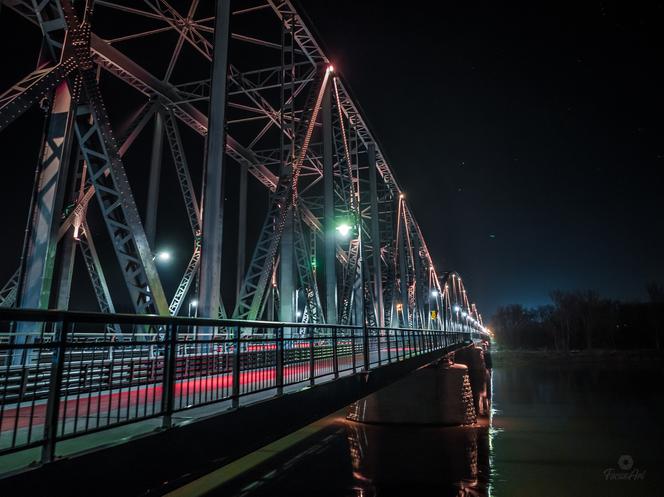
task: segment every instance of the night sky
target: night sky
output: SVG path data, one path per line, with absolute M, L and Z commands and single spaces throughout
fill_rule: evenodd
M 403 8 L 388 8 L 388 2 L 339 0 L 332 3 L 310 0 L 301 2 L 319 30 L 324 46 L 362 104 L 420 224 L 438 267 L 459 270 L 484 316 L 490 316 L 499 304 L 521 303 L 529 306 L 547 303 L 552 289 L 594 289 L 606 296 L 623 299 L 646 299 L 645 284 L 652 279 L 664 282 L 663 183 L 664 152 L 662 48 L 664 44 L 664 4 L 624 2 L 618 7 L 607 2 L 533 2 L 507 5 L 503 2 L 436 2 L 437 10 L 403 2 Z
M 454 269 L 461 273 L 472 297 L 486 318 L 501 304 L 520 303 L 528 306 L 546 303 L 551 289 L 594 289 L 605 296 L 629 300 L 646 299 L 645 284 L 653 279 L 664 283 L 663 185 L 664 147 L 662 123 L 664 108 L 661 48 L 664 44 L 664 4 L 624 2 L 620 8 L 607 2 L 581 2 L 569 7 L 559 3 L 445 2 L 408 4 L 381 1 L 303 0 L 299 2 L 315 25 L 324 48 L 361 104 L 422 229 L 439 271 Z M 40 113 L 34 110 L 0 135 L 4 181 L 0 206 L 7 235 L 2 246 L 1 286 L 17 266 L 40 130 L 29 121 Z M 0 40 L 5 64 L 0 75 L 1 91 L 32 69 L 39 41 L 34 28 L 4 9 L 0 16 Z M 177 284 L 178 272 L 163 276 L 166 286 Z M 189 158 L 193 169 L 201 160 Z

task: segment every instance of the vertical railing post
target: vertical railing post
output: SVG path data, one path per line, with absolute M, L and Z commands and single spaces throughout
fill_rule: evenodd
M 233 362 L 232 379 L 232 407 L 236 408 L 239 406 L 240 388 L 240 374 L 241 362 L 240 347 L 241 343 L 240 339 L 241 331 L 240 325 L 235 326 L 234 341 Z
M 338 346 L 338 333 L 336 327 L 332 327 L 331 332 L 332 330 L 332 342 L 333 364 L 333 371 L 335 379 L 339 377 Z
M 314 343 L 314 328 L 310 326 L 309 331 L 309 347 L 310 351 L 309 358 L 309 364 L 310 368 L 309 375 L 309 383 L 313 386 L 315 382 L 315 366 Z
M 379 366 L 382 365 L 381 343 L 381 330 L 378 328 L 376 328 L 375 331 L 377 339 L 377 361 Z
M 351 347 L 351 351 L 352 369 L 353 373 L 356 373 L 356 347 L 357 329 L 353 328 L 350 328 Z
M 164 355 L 162 387 L 162 412 L 163 416 L 162 425 L 163 428 L 168 428 L 172 426 L 172 416 L 174 409 L 175 386 L 177 347 L 177 329 L 175 324 L 172 323 L 167 326 L 167 329 L 164 346 Z
M 55 452 L 59 414 L 60 397 L 64 367 L 66 347 L 70 324 L 67 320 L 63 320 L 59 331 L 56 331 L 55 342 L 51 362 L 50 378 L 45 422 L 44 427 L 44 442 L 42 448 L 41 459 L 42 463 L 48 463 L 53 461 L 55 457 Z
M 405 338 L 404 331 L 403 329 L 399 330 L 399 331 L 401 338 L 401 360 L 405 360 L 406 346 L 406 342 Z
M 387 339 L 387 362 L 388 364 L 392 362 L 391 360 L 390 341 L 390 330 L 388 329 L 383 330 L 385 331 Z
M 284 331 L 283 327 L 276 328 L 276 381 L 277 395 L 283 395 L 284 375 Z
M 370 358 L 369 347 L 369 334 L 367 324 L 364 320 L 362 329 L 363 333 L 363 361 L 364 371 L 369 371 L 370 367 L 369 358 Z

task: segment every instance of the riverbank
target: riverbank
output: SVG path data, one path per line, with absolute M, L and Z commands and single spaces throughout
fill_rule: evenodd
M 627 350 L 586 350 L 563 352 L 548 350 L 516 350 L 496 348 L 491 351 L 492 362 L 494 367 L 502 367 L 507 366 L 512 367 L 536 365 L 551 365 L 558 366 L 563 364 L 578 365 L 606 364 L 611 363 L 622 366 L 664 365 L 664 351 L 651 349 Z

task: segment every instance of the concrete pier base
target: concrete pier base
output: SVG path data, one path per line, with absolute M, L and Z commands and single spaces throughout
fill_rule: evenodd
M 353 403 L 349 411 L 348 419 L 363 423 L 390 424 L 432 424 L 448 426 L 454 426 L 472 424 L 476 419 L 473 397 L 467 366 L 460 364 L 453 364 L 445 360 L 436 364 L 427 366 L 415 371 L 405 378 Z
M 476 414 L 481 417 L 488 416 L 490 412 L 490 388 L 489 390 L 490 379 L 485 358 L 485 352 L 483 348 L 479 346 L 474 346 L 461 349 L 457 351 L 453 354 L 454 363 L 466 365 L 468 369 L 468 373 L 473 394 L 473 401 Z

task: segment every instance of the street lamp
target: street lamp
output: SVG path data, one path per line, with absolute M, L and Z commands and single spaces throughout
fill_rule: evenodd
M 172 257 L 171 253 L 167 250 L 163 250 L 158 252 L 153 256 L 153 260 L 158 260 L 156 261 L 161 262 L 165 263 L 170 261 Z
M 431 296 L 435 298 L 438 297 L 439 293 L 436 289 L 435 289 L 431 291 Z
M 351 225 L 347 223 L 342 223 L 336 227 L 336 231 L 338 231 L 341 236 L 345 238 L 348 236 L 352 229 Z
M 197 317 L 197 312 L 198 302 L 196 299 L 192 299 L 189 303 L 188 308 L 188 317 L 192 317 L 192 307 L 194 310 L 194 317 Z

